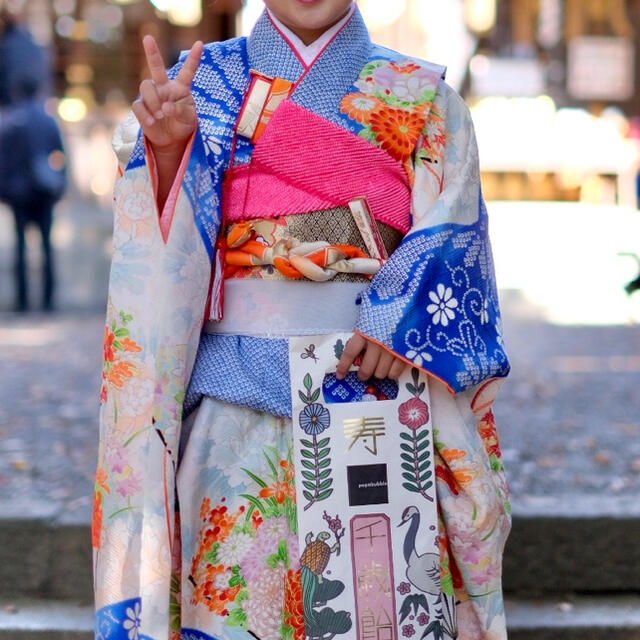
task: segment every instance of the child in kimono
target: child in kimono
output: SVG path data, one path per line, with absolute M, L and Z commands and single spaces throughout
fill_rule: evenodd
M 376 635 L 474 640 L 507 638 L 501 590 L 501 556 L 510 525 L 508 496 L 491 406 L 507 368 L 470 111 L 443 79 L 445 69 L 372 44 L 359 11 L 351 0 L 265 0 L 265 10 L 249 37 L 204 45 L 198 41 L 168 74 L 153 37 L 143 39 L 152 78 L 143 81 L 131 117 L 114 135 L 121 173 L 115 192 L 114 251 L 105 335 L 99 463 L 95 488 L 93 530 L 98 638 L 295 640 L 368 635 L 347 611 L 334 611 L 329 603 L 342 589 L 326 569 L 345 532 L 339 517 L 325 513 L 326 529 L 299 539 L 295 484 L 308 476 L 293 464 L 292 397 L 288 365 L 291 337 L 348 332 L 353 336 L 336 351 L 337 370 L 322 384 L 324 401 L 337 388 L 347 401 L 391 398 L 395 381 L 409 365 L 415 369 L 414 399 L 405 405 L 402 423 L 414 430 L 432 419 L 438 528 L 419 530 L 418 511 L 406 510 L 401 524 L 410 523 L 406 541 L 407 581 L 385 585 L 398 604 L 396 620 L 371 622 Z M 308 387 L 305 432 L 320 433 L 325 408 Z M 429 406 L 419 398 L 418 370 L 428 373 Z M 417 553 L 427 537 L 435 553 Z M 313 344 L 299 358 L 315 359 Z

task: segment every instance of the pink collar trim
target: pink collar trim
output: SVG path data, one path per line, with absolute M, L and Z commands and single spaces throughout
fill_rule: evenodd
M 311 66 L 326 47 L 331 41 L 347 23 L 354 13 L 356 6 L 354 1 L 347 13 L 341 20 L 326 31 L 317 39 L 309 45 L 305 45 L 301 39 L 280 21 L 276 18 L 274 14 L 267 9 L 268 16 L 275 26 L 291 47 L 301 61 L 307 68 Z

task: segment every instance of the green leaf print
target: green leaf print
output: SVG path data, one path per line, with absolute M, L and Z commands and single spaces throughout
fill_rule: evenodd
M 283 624 L 280 629 L 280 633 L 282 640 L 293 640 L 294 636 L 294 629 L 291 625 Z
M 371 75 L 378 68 L 386 64 L 388 62 L 382 59 L 377 59 L 379 60 L 374 60 L 367 63 L 362 69 L 360 73 L 360 78 L 363 79 Z
M 266 488 L 268 486 L 266 482 L 263 481 L 263 480 L 253 473 L 245 468 L 242 468 L 243 471 L 262 488 Z
M 226 619 L 226 624 L 233 627 L 238 626 L 243 626 L 246 622 L 246 615 L 241 606 L 230 610 Z

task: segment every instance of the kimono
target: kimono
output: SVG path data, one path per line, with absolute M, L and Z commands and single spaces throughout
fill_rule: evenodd
M 431 535 L 439 550 L 441 591 L 456 605 L 447 628 L 434 628 L 425 612 L 411 616 L 401 627 L 404 638 L 506 639 L 501 586 L 501 556 L 510 525 L 508 493 L 491 405 L 509 368 L 505 352 L 472 124 L 465 102 L 443 81 L 444 69 L 372 44 L 358 9 L 354 9 L 314 61 L 307 66 L 270 15 L 264 13 L 249 36 L 206 45 L 192 88 L 200 119 L 164 209 L 157 211 L 154 158 L 131 120 L 114 135 L 122 170 L 115 189 L 114 249 L 105 332 L 99 456 L 94 495 L 93 538 L 97 638 L 131 640 L 329 638 L 345 629 L 310 631 L 303 598 L 291 444 L 291 393 L 288 369 L 288 336 L 355 330 L 429 376 L 430 410 L 434 426 L 438 530 Z M 361 244 L 347 233 L 348 204 L 359 197 L 363 218 Z M 360 384 L 352 375 L 348 392 L 358 397 L 390 393 L 384 382 Z

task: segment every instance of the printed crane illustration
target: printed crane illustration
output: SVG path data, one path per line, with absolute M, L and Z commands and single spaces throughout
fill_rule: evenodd
M 416 506 L 409 506 L 404 510 L 399 527 L 410 522 L 403 546 L 403 554 L 407 564 L 406 575 L 408 582 L 423 594 L 411 594 L 405 597 L 400 610 L 400 623 L 413 611 L 414 616 L 421 606 L 429 613 L 427 600 L 425 594 L 437 596 L 436 607 L 436 616 L 424 630 L 420 639 L 423 640 L 432 634 L 435 640 L 444 640 L 445 636 L 453 640 L 458 635 L 455 617 L 455 596 L 450 596 L 442 592 L 440 576 L 440 558 L 438 553 L 428 553 L 418 554 L 415 544 L 420 524 L 420 512 Z
M 420 514 L 416 506 L 409 506 L 404 510 L 400 526 L 410 522 L 409 528 L 404 540 L 403 551 L 404 557 L 407 564 L 406 575 L 410 583 L 418 590 L 431 595 L 439 595 L 441 591 L 440 574 L 440 559 L 438 553 L 429 553 L 417 554 L 415 544 L 420 522 Z

